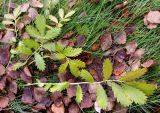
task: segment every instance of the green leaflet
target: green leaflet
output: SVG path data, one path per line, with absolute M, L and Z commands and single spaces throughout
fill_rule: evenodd
M 72 74 L 73 75 L 76 77 L 78 77 L 80 75 L 80 71 L 76 64 L 73 62 L 69 62 L 69 65 L 70 71 Z
M 55 46 L 56 51 L 60 53 L 62 53 L 62 52 L 64 48 L 60 43 L 56 43 Z
M 68 57 L 75 57 L 79 55 L 82 51 L 82 48 L 76 48 L 68 47 L 63 50 L 63 54 Z
M 157 89 L 157 85 L 155 84 L 149 84 L 145 82 L 138 82 L 134 81 L 132 82 L 127 82 L 127 84 L 140 90 L 148 96 L 153 94 L 156 89 Z
M 129 106 L 133 103 L 132 102 L 128 96 L 124 93 L 124 91 L 121 86 L 116 83 L 112 82 L 108 82 L 108 86 L 109 84 L 112 88 L 112 92 L 113 90 L 114 96 L 118 99 L 116 100 L 122 104 L 120 105 L 123 105 L 125 107 Z
M 43 49 L 44 48 L 50 51 L 55 52 L 55 43 L 50 42 L 52 43 L 47 43 L 43 45 Z
M 130 98 L 131 101 L 136 103 L 137 104 L 141 105 L 145 104 L 147 100 L 147 96 L 141 91 L 140 90 L 125 84 L 123 84 L 122 87 L 124 91 L 124 93 L 128 96 L 126 97 Z
M 44 16 L 42 15 L 38 15 L 36 18 L 35 23 L 36 27 L 40 33 L 42 37 L 43 35 L 44 37 L 46 25 L 46 20 Z
M 76 59 L 77 60 L 70 60 L 70 62 L 74 64 L 75 65 L 77 66 L 75 67 L 81 68 L 85 68 L 86 66 L 84 62 L 80 60 Z
M 56 27 L 54 28 L 53 28 L 47 31 L 45 37 L 44 35 L 45 40 L 46 38 L 47 40 L 56 38 L 60 33 L 61 32 L 61 28 Z
M 113 67 L 112 66 L 112 62 L 108 59 L 106 59 L 103 63 L 103 74 L 104 80 L 108 80 L 110 77 L 112 73 Z
M 26 47 L 23 43 L 24 42 L 19 42 L 18 47 L 16 49 L 17 52 L 20 53 L 27 55 L 28 55 L 32 54 L 32 50 L 31 49 Z
M 101 84 L 97 84 L 96 93 L 96 98 L 97 96 L 96 100 L 98 104 L 102 109 L 106 109 L 108 102 L 108 98 L 104 89 Z
M 39 53 L 35 53 L 34 56 L 36 65 L 39 70 L 44 71 L 46 66 L 45 62 L 43 58 Z
M 35 40 L 31 39 L 24 39 L 23 42 L 25 46 L 32 49 L 32 48 L 37 49 L 38 49 L 40 45 L 39 46 L 39 42 L 38 44 Z
M 133 71 L 129 72 L 125 75 L 120 78 L 119 80 L 124 81 L 131 81 L 136 79 L 142 76 L 148 71 L 147 68 L 140 68 L 140 69 Z
M 26 32 L 32 37 L 37 38 L 41 38 L 41 36 L 37 29 L 34 27 L 30 25 L 26 27 Z
M 82 101 L 83 95 L 82 89 L 80 85 L 77 85 L 76 94 L 76 99 L 75 99 L 77 103 L 80 103 Z
M 61 91 L 65 89 L 69 86 L 69 82 L 61 82 L 63 83 L 58 83 L 52 86 L 49 90 L 50 92 Z
M 92 82 L 90 83 L 94 82 L 94 80 L 92 76 L 87 70 L 83 69 L 82 68 L 80 75 L 81 78 L 88 82 Z
M 64 54 L 60 53 L 55 53 L 54 55 L 56 60 L 61 60 L 65 58 L 66 58 Z
M 49 83 L 47 83 L 47 84 L 42 87 L 46 90 L 44 91 L 48 91 L 51 87 L 53 84 Z
M 67 60 L 65 63 L 60 65 L 59 70 L 59 74 L 63 74 L 65 72 L 68 65 L 68 64 Z

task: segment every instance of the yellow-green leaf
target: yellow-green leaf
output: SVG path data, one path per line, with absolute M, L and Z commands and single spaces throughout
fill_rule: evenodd
M 49 19 L 57 24 L 58 24 L 58 20 L 55 16 L 49 15 Z
M 65 18 L 71 17 L 75 12 L 73 9 L 72 11 L 68 12 L 65 16 Z
M 38 15 L 36 18 L 35 22 L 36 26 L 36 27 L 42 36 L 44 35 L 46 26 L 46 20 L 44 16 L 43 15 Z
M 14 22 L 10 21 L 11 20 L 8 20 L 1 22 L 5 25 L 9 25 L 13 24 L 14 26 Z
M 96 98 L 97 96 L 96 100 L 100 108 L 101 107 L 102 109 L 106 109 L 108 102 L 108 98 L 104 89 L 101 85 L 102 84 L 97 84 L 96 93 Z
M 52 86 L 49 91 L 51 92 L 60 91 L 60 92 L 65 89 L 69 86 L 69 82 L 61 82 L 63 83 L 58 83 Z
M 87 70 L 83 69 L 81 71 L 80 77 L 86 81 L 88 82 L 92 82 L 90 83 L 94 82 L 94 80 L 92 76 Z
M 11 14 L 6 14 L 5 13 L 4 18 L 14 20 L 16 18 Z
M 129 72 L 125 75 L 120 78 L 119 80 L 124 81 L 131 81 L 136 79 L 144 75 L 148 70 L 147 68 L 141 68 L 139 69 L 138 69 L 134 71 Z
M 141 105 L 145 104 L 147 100 L 147 96 L 141 91 L 140 90 L 125 84 L 123 84 L 122 87 L 124 91 L 124 95 L 125 93 L 127 98 L 128 98 L 133 102 L 137 104 Z
M 147 96 L 148 94 L 148 96 L 153 94 L 157 88 L 157 85 L 155 84 L 149 84 L 145 82 L 140 82 L 134 81 L 132 82 L 127 82 L 127 84 L 140 90 L 146 94 Z
M 68 64 L 67 60 L 65 63 L 60 65 L 59 69 L 59 73 L 62 74 L 65 72 L 68 65 Z
M 16 19 L 21 13 L 21 9 L 20 11 L 21 6 L 18 6 L 18 7 L 14 9 L 13 14 Z
M 24 39 L 23 42 L 26 47 L 31 48 L 38 49 L 40 45 L 39 44 L 39 43 L 32 39 Z
M 59 9 L 58 13 L 60 18 L 63 19 L 64 17 L 64 10 L 63 9 Z
M 82 101 L 83 95 L 82 89 L 80 85 L 78 85 L 76 91 L 76 99 L 75 99 L 77 103 L 80 103 Z
M 112 62 L 108 59 L 106 59 L 103 64 L 103 74 L 104 80 L 108 80 L 112 74 L 113 67 L 112 66 Z
M 44 71 L 46 66 L 45 62 L 43 58 L 39 53 L 35 53 L 34 56 L 36 65 L 39 70 Z

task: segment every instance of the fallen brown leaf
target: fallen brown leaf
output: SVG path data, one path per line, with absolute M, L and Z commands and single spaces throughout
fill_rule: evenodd
M 0 65 L 0 76 L 4 75 L 5 73 L 5 68 L 1 63 Z
M 111 33 L 107 32 L 105 32 L 100 38 L 100 42 L 101 48 L 103 51 L 107 50 L 111 47 L 112 43 L 112 38 Z
M 152 67 L 152 66 L 156 64 L 156 62 L 154 60 L 150 59 L 146 61 L 142 64 L 140 65 L 146 68 Z
M 64 105 L 62 103 L 62 105 L 58 107 L 53 104 L 52 103 L 51 109 L 53 113 L 64 113 L 65 111 Z
M 118 44 L 125 44 L 126 42 L 126 37 L 127 39 L 126 32 L 124 31 L 120 31 L 122 32 L 115 33 L 114 36 L 114 42 Z
M 39 1 L 41 0 L 30 0 L 30 4 L 32 7 L 36 7 L 41 8 L 43 7 L 43 4 Z
M 68 110 L 69 113 L 81 113 L 79 106 L 75 103 L 74 102 L 70 104 Z
M 27 88 L 24 89 L 22 96 L 21 101 L 26 104 L 32 104 L 34 101 L 33 96 L 32 89 L 27 87 Z
M 0 97 L 0 108 L 4 108 L 8 106 L 9 104 L 9 98 L 7 97 Z

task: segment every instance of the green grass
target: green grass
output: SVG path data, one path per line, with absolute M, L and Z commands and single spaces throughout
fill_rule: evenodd
M 108 0 L 99 0 L 102 1 L 98 4 L 91 4 L 86 0 L 79 0 L 81 1 L 79 5 L 75 7 L 76 13 L 70 22 L 67 24 L 62 32 L 62 35 L 71 30 L 78 32 L 82 34 L 84 33 L 86 37 L 86 41 L 84 46 L 83 47 L 84 50 L 89 50 L 91 46 L 94 42 L 98 41 L 100 35 L 104 33 L 105 30 L 112 32 L 112 33 L 123 30 L 125 25 L 129 23 L 132 23 L 136 25 L 136 31 L 128 37 L 127 38 L 128 42 L 134 40 L 138 42 L 138 46 L 144 48 L 145 50 L 145 55 L 143 60 L 150 58 L 156 59 L 158 63 L 157 66 L 153 67 L 146 76 L 141 79 L 143 79 L 147 80 L 152 81 L 152 80 L 160 83 L 160 68 L 159 64 L 160 58 L 160 26 L 159 26 L 155 29 L 151 30 L 147 29 L 143 22 L 143 18 L 144 14 L 150 10 L 155 10 L 159 9 L 160 5 L 160 0 L 127 0 L 129 1 L 128 5 L 129 11 L 133 14 L 132 16 L 128 18 L 120 17 L 121 13 L 122 13 L 122 9 L 118 9 L 114 11 L 113 10 L 114 6 L 119 3 L 122 3 L 123 0 L 114 0 L 111 2 L 105 2 Z M 138 113 L 149 113 L 153 112 L 151 111 L 155 106 L 160 104 L 160 96 L 158 95 L 159 91 L 154 95 L 150 97 L 147 104 L 142 106 L 131 106 L 129 110 L 129 112 Z M 66 5 L 67 7 L 67 3 L 63 1 L 69 1 L 67 0 L 60 0 L 58 7 L 62 7 L 67 10 Z M 121 24 L 118 26 L 111 26 L 111 22 L 116 20 Z M 88 16 L 84 17 L 79 17 L 79 16 L 82 12 L 86 12 Z M 82 27 L 83 26 L 88 26 L 84 28 L 87 29 L 83 31 L 78 29 Z M 96 52 L 93 56 L 100 56 L 101 54 L 100 52 Z M 19 3 L 26 1 L 27 0 L 15 0 Z M 50 13 L 53 13 L 57 10 L 55 10 Z M 88 113 L 93 113 L 91 112 L 85 111 Z

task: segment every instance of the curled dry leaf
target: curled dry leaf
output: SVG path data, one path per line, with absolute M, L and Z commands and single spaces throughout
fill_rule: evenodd
M 8 63 L 10 55 L 10 46 L 8 45 L 3 45 L 2 47 L 1 45 L 0 51 L 1 55 L 0 53 L 0 64 L 6 65 Z
M 134 71 L 140 68 L 141 62 L 140 64 L 140 60 L 135 60 L 131 65 L 131 70 Z
M 24 89 L 22 96 L 21 101 L 26 104 L 32 104 L 34 102 L 32 90 L 32 89 L 28 87 Z
M 13 43 L 11 42 L 15 41 L 15 36 L 13 32 L 11 31 L 6 31 L 5 35 L 3 37 L 0 41 L 4 43 Z
M 6 77 L 1 77 L 0 80 L 0 90 L 3 90 L 5 88 L 6 84 Z
M 65 39 L 71 38 L 71 36 L 75 33 L 72 31 L 70 31 L 66 33 L 63 37 Z
M 9 85 L 9 91 L 15 93 L 16 95 L 17 91 L 17 85 L 16 81 L 11 81 Z
M 71 101 L 72 101 L 70 97 L 68 96 L 63 96 L 63 102 L 65 106 L 68 106 Z
M 16 97 L 14 93 L 10 92 L 8 92 L 7 96 L 9 99 L 9 101 L 13 101 Z
M 75 103 L 74 102 L 70 104 L 68 110 L 69 113 L 81 113 L 79 106 Z
M 29 8 L 28 13 L 29 18 L 30 17 L 32 21 L 35 20 L 35 19 L 38 14 L 37 10 L 34 8 Z
M 125 31 L 120 31 L 122 32 L 115 33 L 114 36 L 114 42 L 118 44 L 125 44 L 126 42 L 126 40 L 127 36 Z
M 9 98 L 7 97 L 0 97 L 0 107 L 1 109 L 7 107 L 9 104 Z
M 60 106 L 58 107 L 54 105 L 56 104 L 52 104 L 51 109 L 53 113 L 64 113 L 65 111 L 64 105 L 63 104 Z
M 105 32 L 100 38 L 100 42 L 101 48 L 103 51 L 107 50 L 111 47 L 112 43 L 112 38 L 111 33 L 107 32 Z
M 124 71 L 125 73 L 125 70 L 129 67 L 124 63 L 120 63 L 118 62 L 115 64 L 114 64 L 113 68 L 114 66 L 113 73 L 114 75 L 118 76 L 121 75 Z
M 36 104 L 36 105 L 32 107 L 32 111 L 35 112 L 39 112 L 41 110 L 46 110 L 46 109 L 45 105 L 44 105 L 40 103 Z
M 76 46 L 80 46 L 84 44 L 85 40 L 85 37 L 81 35 L 78 35 L 76 38 L 76 43 L 75 44 Z
M 150 59 L 148 60 L 142 64 L 140 65 L 143 67 L 147 68 L 151 67 L 157 63 L 153 60 L 151 59 Z
M 94 102 L 93 104 L 91 97 L 90 98 L 90 94 L 86 93 L 83 98 L 82 102 L 80 103 L 80 107 L 81 109 L 85 108 L 89 108 L 93 106 Z
M 33 94 L 34 98 L 37 102 L 41 102 L 42 98 L 44 97 L 46 92 L 45 92 L 43 88 L 34 88 L 33 90 Z
M 0 66 L 0 76 L 5 74 L 5 68 L 1 63 Z
M 71 98 L 75 96 L 76 92 L 76 87 L 74 86 L 69 86 L 67 89 L 67 95 Z
M 30 5 L 33 7 L 42 8 L 43 6 L 43 4 L 39 1 L 41 0 L 30 0 Z
M 32 20 L 30 19 L 32 18 L 27 15 L 24 15 L 21 20 L 22 23 L 23 21 L 24 25 L 26 25 L 30 24 Z
M 133 55 L 134 58 L 137 59 L 141 59 L 143 56 L 145 51 L 143 50 L 145 49 L 139 48 L 141 49 L 137 49 Z
M 151 11 L 145 15 L 144 18 L 144 23 L 147 27 L 147 28 L 151 29 L 156 28 L 159 23 L 160 25 L 160 12 L 158 11 Z
M 29 7 L 29 3 L 23 3 L 21 6 L 20 10 L 22 11 L 20 12 L 27 12 L 27 11 Z
M 129 35 L 131 34 L 136 30 L 136 26 L 133 24 L 127 24 L 124 29 L 124 30 L 128 36 Z
M 100 44 L 98 43 L 94 43 L 91 48 L 91 49 L 93 52 L 98 50 L 100 46 Z
M 136 42 L 130 42 L 128 43 L 127 43 L 126 47 L 125 47 L 127 51 L 127 54 L 133 54 L 135 51 L 137 47 L 138 46 Z
M 26 82 L 26 83 L 32 83 L 32 78 L 29 73 L 29 74 L 28 73 L 26 74 L 26 73 L 23 71 L 20 73 L 20 78 L 21 78 L 21 80 L 23 80 L 24 82 Z M 28 74 L 28 75 L 27 74 Z

